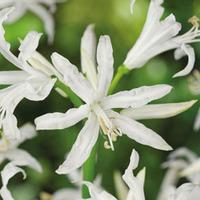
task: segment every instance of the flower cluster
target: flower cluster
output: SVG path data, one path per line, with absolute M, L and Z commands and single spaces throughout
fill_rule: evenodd
M 188 55 L 188 64 L 184 69 L 174 75 L 174 77 L 185 76 L 191 72 L 195 63 L 195 54 L 191 43 L 200 41 L 199 19 L 195 17 L 189 18 L 192 28 L 186 33 L 179 35 L 182 27 L 173 14 L 161 19 L 164 12 L 163 0 L 151 0 L 146 21 L 140 36 L 128 53 L 123 63 L 114 75 L 114 60 L 111 39 L 108 35 L 101 35 L 97 44 L 93 25 L 89 25 L 84 32 L 81 41 L 81 71 L 65 57 L 56 52 L 52 53 L 50 62 L 37 51 L 41 34 L 35 31 L 31 31 L 20 41 L 19 52 L 17 56 L 12 52 L 10 43 L 6 41 L 5 36 L 4 23 L 12 22 L 16 20 L 29 10 L 39 16 L 44 22 L 46 31 L 49 37 L 49 42 L 53 41 L 55 27 L 53 18 L 47 8 L 55 12 L 55 5 L 59 0 L 2 0 L 0 4 L 0 53 L 8 61 L 18 69 L 14 71 L 0 71 L 0 83 L 3 87 L 0 91 L 0 161 L 9 160 L 1 172 L 2 186 L 0 193 L 3 200 L 14 200 L 7 187 L 8 181 L 16 174 L 20 172 L 25 176 L 25 172 L 21 167 L 28 166 L 40 172 L 42 168 L 38 162 L 27 151 L 19 149 L 19 145 L 27 139 L 31 139 L 36 134 L 36 130 L 46 130 L 64 129 L 75 125 L 81 121 L 85 122 L 64 162 L 55 172 L 59 174 L 67 174 L 73 181 L 74 173 L 78 174 L 78 180 L 75 184 L 76 189 L 62 189 L 51 195 L 44 192 L 40 195 L 40 200 L 48 200 L 81 199 L 82 184 L 88 187 L 88 200 L 117 200 L 114 196 L 102 189 L 97 177 L 96 184 L 82 178 L 78 169 L 83 166 L 90 157 L 97 142 L 101 136 L 104 140 L 104 149 L 115 151 L 115 143 L 119 141 L 121 137 L 125 135 L 129 138 L 141 144 L 146 145 L 158 150 L 169 151 L 173 149 L 160 135 L 138 121 L 149 119 L 162 119 L 175 116 L 189 109 L 195 104 L 196 100 L 177 103 L 151 103 L 162 98 L 171 92 L 172 86 L 164 84 L 145 86 L 113 93 L 113 92 L 121 77 L 133 69 L 141 67 L 154 57 L 164 52 L 175 49 L 175 60 Z M 200 162 L 197 155 L 183 147 L 171 153 L 167 162 L 163 164 L 167 171 L 157 200 L 190 200 L 197 200 L 200 194 L 200 177 L 198 173 L 200 169 Z M 50 94 L 53 89 L 73 103 L 75 107 L 68 109 L 65 113 L 59 112 L 49 113 L 39 116 L 35 120 L 36 129 L 29 123 L 18 129 L 18 123 L 14 112 L 18 104 L 24 99 L 32 101 L 42 101 Z M 117 185 L 121 187 L 118 195 L 120 200 L 145 200 L 144 185 L 146 172 L 144 167 L 136 176 L 132 171 L 136 169 L 139 163 L 139 155 L 134 148 L 131 155 L 129 164 L 122 178 L 117 175 Z M 194 77 L 190 78 L 190 87 L 195 93 L 199 94 L 200 73 L 195 72 Z M 188 181 L 177 188 L 177 184 L 180 177 L 186 177 Z M 200 128 L 200 113 L 195 124 L 195 130 Z M 134 9 L 135 0 L 131 0 L 131 13 Z

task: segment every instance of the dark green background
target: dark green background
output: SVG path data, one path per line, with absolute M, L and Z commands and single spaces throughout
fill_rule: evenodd
M 115 61 L 115 67 L 119 66 L 123 61 L 129 49 L 133 45 L 140 33 L 142 27 L 144 23 L 149 2 L 148 0 L 137 0 L 133 15 L 130 15 L 129 6 L 129 0 L 68 0 L 67 2 L 59 5 L 55 15 L 56 29 L 55 41 L 53 45 L 48 45 L 46 39 L 46 34 L 42 37 L 39 49 L 40 52 L 49 59 L 52 52 L 56 51 L 67 57 L 70 61 L 80 67 L 80 42 L 82 34 L 88 24 L 93 23 L 96 25 L 96 35 L 98 36 L 105 34 L 110 35 L 113 45 Z M 37 137 L 21 146 L 26 149 L 40 161 L 44 169 L 44 174 L 39 174 L 27 168 L 28 177 L 24 182 L 20 175 L 13 179 L 9 185 L 16 200 L 30 200 L 34 199 L 40 191 L 46 191 L 52 193 L 58 189 L 72 186 L 69 182 L 66 176 L 59 176 L 53 171 L 63 162 L 66 152 L 69 151 L 82 125 L 81 122 L 79 125 L 65 130 L 57 131 L 41 131 Z M 128 164 L 131 151 L 134 147 L 139 152 L 140 156 L 140 167 L 147 166 L 147 173 L 145 186 L 146 200 L 155 200 L 164 172 L 159 165 L 166 159 L 168 153 L 159 151 L 136 143 L 124 136 L 118 140 L 115 146 L 115 152 L 104 150 L 102 140 L 99 146 L 99 160 L 97 166 L 98 173 L 102 174 L 103 180 L 103 185 L 107 191 L 115 194 L 113 179 L 113 172 L 118 169 L 123 173 Z M 129 75 L 122 80 L 120 85 L 116 90 L 123 90 L 146 85 L 165 83 L 172 85 L 175 89 L 167 96 L 158 102 L 177 102 L 198 99 L 198 96 L 193 96 L 189 90 L 187 77 L 172 79 L 172 75 L 182 69 L 186 64 L 187 58 L 174 62 L 172 51 L 156 57 L 150 61 L 147 65 L 140 69 L 133 70 Z M 175 149 L 181 146 L 186 146 L 200 154 L 200 133 L 193 132 L 193 123 L 200 103 L 197 103 L 192 109 L 176 117 L 169 119 L 143 121 L 146 125 L 154 130 L 162 136 Z M 33 122 L 34 118 L 43 114 L 50 112 L 64 112 L 73 105 L 68 100 L 61 97 L 53 91 L 49 97 L 43 102 L 31 102 L 24 99 L 17 108 L 16 113 L 19 120 L 19 126 L 28 121 Z M 23 38 L 29 30 L 35 30 L 43 32 L 43 24 L 35 15 L 29 13 L 14 24 L 6 25 L 6 38 L 11 42 L 13 51 L 17 52 L 17 48 L 19 44 L 18 38 Z M 200 4 L 199 0 L 166 0 L 164 4 L 166 9 L 165 16 L 172 12 L 176 15 L 177 20 L 183 24 L 182 33 L 186 31 L 192 26 L 186 22 L 191 16 L 195 15 L 200 16 Z M 200 44 L 195 44 L 196 58 L 195 68 L 199 69 L 200 48 Z M 0 62 L 3 71 L 8 68 L 12 68 L 10 64 L 1 57 Z

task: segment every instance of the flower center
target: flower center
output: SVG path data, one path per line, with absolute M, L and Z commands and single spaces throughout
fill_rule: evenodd
M 110 149 L 114 150 L 114 147 L 113 142 L 116 142 L 118 137 L 118 136 L 122 136 L 122 134 L 120 130 L 114 126 L 110 119 L 102 108 L 97 104 L 96 103 L 93 107 L 93 111 L 94 111 L 98 118 L 99 124 L 101 128 L 101 129 L 105 135 L 106 135 L 108 140 L 104 142 L 104 146 L 106 149 Z

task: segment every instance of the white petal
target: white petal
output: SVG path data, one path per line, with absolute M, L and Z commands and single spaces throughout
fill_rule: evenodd
M 21 44 L 19 48 L 20 54 L 19 53 L 19 58 L 23 58 L 25 60 L 31 59 L 29 58 L 32 57 L 33 54 L 36 50 L 39 44 L 39 41 L 42 34 L 35 31 L 31 31 L 33 32 L 29 32 L 26 36 L 25 39 L 21 41 Z
M 120 130 L 130 138 L 136 141 L 141 144 L 150 146 L 154 148 L 167 151 L 172 150 L 172 148 L 163 140 L 161 136 L 160 136 L 152 130 L 146 127 L 142 124 L 129 118 L 125 116 L 119 115 L 119 114 L 115 112 L 116 113 L 112 114 L 115 119 L 113 119 L 113 121 L 116 127 L 120 128 L 118 129 Z
M 26 80 L 28 76 L 28 73 L 27 73 L 23 71 L 1 71 L 0 74 L 0 84 L 8 85 L 13 84 Z
M 104 191 L 102 191 L 94 185 L 92 183 L 88 182 L 84 182 L 84 183 L 88 188 L 90 193 L 91 199 L 92 200 L 118 200 L 110 194 Z
M 130 9 L 132 15 L 133 13 L 135 2 L 135 0 L 130 0 Z
M 183 55 L 187 55 L 188 57 L 188 63 L 186 67 L 181 71 L 175 74 L 173 77 L 178 77 L 188 75 L 192 70 L 194 66 L 195 60 L 195 55 L 194 50 L 191 46 L 187 45 L 182 45 L 180 48 L 175 51 L 175 57 L 176 59 L 180 59 Z
M 6 151 L 5 157 L 11 161 L 13 161 L 11 162 L 18 166 L 27 166 L 39 172 L 42 172 L 42 168 L 38 161 L 32 156 L 27 152 L 24 150 L 18 149 L 15 149 L 11 150 L 7 152 Z
M 81 198 L 81 191 L 78 189 L 61 189 L 54 193 L 52 199 L 55 200 L 80 200 Z
M 88 116 L 89 110 L 89 106 L 87 105 L 83 105 L 78 108 L 73 108 L 69 110 L 65 113 L 52 113 L 46 114 L 35 119 L 35 122 L 37 130 L 42 130 L 59 129 L 63 129 L 74 125 L 80 121 Z
M 198 131 L 200 128 L 200 109 L 199 109 L 195 119 L 194 128 L 195 131 Z
M 143 182 L 142 184 L 141 180 L 137 179 L 138 178 L 134 176 L 132 171 L 136 168 L 137 168 L 139 160 L 139 156 L 137 152 L 134 150 L 133 149 L 131 156 L 129 165 L 125 172 L 125 174 L 123 176 L 124 181 L 125 181 L 128 186 L 130 190 L 127 197 L 127 200 L 132 200 L 130 199 L 139 200 L 145 200 L 143 188 Z
M 98 46 L 97 49 L 97 54 L 98 72 L 98 90 L 101 96 L 102 95 L 106 95 L 112 80 L 113 76 L 113 70 L 114 72 L 113 65 L 114 61 L 113 56 L 113 51 L 111 42 L 109 36 L 101 36 L 99 40 Z
M 40 17 L 44 24 L 46 33 L 48 34 L 48 40 L 51 44 L 53 41 L 55 32 L 54 34 L 54 32 L 55 26 L 53 18 L 50 12 L 42 6 L 38 4 L 33 4 L 33 3 L 29 5 L 27 2 L 27 5 L 30 10 L 31 11 Z
M 64 77 L 64 80 L 67 85 L 68 86 L 69 86 L 74 93 L 75 93 L 82 99 L 86 102 L 90 102 L 93 100 L 95 92 L 94 91 L 89 81 L 85 79 L 85 77 L 78 71 L 77 67 L 73 65 L 65 58 L 57 53 L 53 53 L 51 57 L 54 65 L 58 70 Z
M 183 176 L 187 177 L 188 176 L 194 175 L 197 174 L 195 175 L 199 174 L 200 170 L 200 159 L 199 159 L 195 161 L 193 161 L 195 162 L 190 165 L 185 169 L 181 171 L 180 175 Z
M 56 172 L 59 174 L 66 174 L 70 173 L 78 168 L 82 166 L 82 165 L 88 158 L 92 150 L 92 149 L 96 142 L 98 138 L 99 132 L 99 127 L 97 119 L 94 114 L 91 113 L 87 121 L 82 129 L 79 134 L 78 137 L 66 159 L 63 164 L 59 166 L 59 168 Z
M 7 111 L 5 119 L 3 121 L 3 131 L 5 135 L 7 138 L 12 140 L 13 139 L 20 139 L 21 135 L 19 130 L 17 126 L 17 118 L 11 113 Z
M 82 37 L 81 42 L 81 62 L 82 72 L 86 74 L 87 77 L 91 83 L 94 88 L 97 89 L 97 81 L 96 62 L 96 41 L 96 37 L 94 31 L 94 25 L 89 25 L 86 29 Z
M 104 98 L 101 103 L 104 109 L 121 108 L 125 108 L 132 107 L 134 108 L 141 107 L 150 102 L 154 100 L 159 99 L 163 97 L 169 93 L 171 91 L 172 87 L 168 85 L 166 85 L 162 84 L 164 85 L 145 86 L 139 88 L 133 89 L 129 91 L 125 91 L 119 92 L 115 94 Z
M 11 162 L 12 163 L 9 163 L 5 166 L 1 172 L 2 182 L 3 185 L 0 191 L 0 194 L 3 200 L 14 200 L 10 192 L 7 187 L 8 182 L 12 177 L 18 173 L 22 172 L 24 179 L 26 176 L 25 171 L 20 168 L 16 166 Z
M 131 118 L 135 120 L 152 119 L 160 119 L 172 117 L 181 113 L 187 110 L 195 104 L 197 102 L 194 100 L 190 101 L 181 103 L 174 103 L 164 104 L 160 104 L 144 105 L 143 107 L 137 108 L 129 108 L 125 109 L 120 112 L 121 114 Z
M 24 93 L 25 98 L 26 98 L 32 101 L 41 101 L 45 99 L 50 93 L 56 81 L 56 79 L 44 78 L 45 79 L 32 78 L 34 79 L 30 79 L 26 82 L 27 86 L 27 89 L 25 95 Z

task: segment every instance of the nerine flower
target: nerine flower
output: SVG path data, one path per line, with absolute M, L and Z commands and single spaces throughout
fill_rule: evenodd
M 150 146 L 157 149 L 166 150 L 171 150 L 171 147 L 158 135 L 153 131 L 142 124 L 124 115 L 120 114 L 113 110 L 116 108 L 127 108 L 131 107 L 137 109 L 144 108 L 142 107 L 154 100 L 159 99 L 169 93 L 172 88 L 168 85 L 162 85 L 146 86 L 126 91 L 119 92 L 113 95 L 107 95 L 108 91 L 113 75 L 113 62 L 112 47 L 110 39 L 108 36 L 100 36 L 96 54 L 97 60 L 97 65 L 95 61 L 95 38 L 93 30 L 93 26 L 89 26 L 84 33 L 81 44 L 82 66 L 82 71 L 86 74 L 86 78 L 78 71 L 77 67 L 72 64 L 65 58 L 57 53 L 53 53 L 52 58 L 53 64 L 64 77 L 64 82 L 70 87 L 73 92 L 83 100 L 86 103 L 78 108 L 73 108 L 64 113 L 54 113 L 46 114 L 40 117 L 36 118 L 35 122 L 38 130 L 63 129 L 74 125 L 83 119 L 88 118 L 84 126 L 80 132 L 76 141 L 67 157 L 66 161 L 61 165 L 57 171 L 58 174 L 69 173 L 78 168 L 86 161 L 89 156 L 91 151 L 97 140 L 99 135 L 99 131 L 101 131 L 106 139 L 104 144 L 105 148 L 114 150 L 114 142 L 116 142 L 119 137 L 125 134 L 130 138 L 142 144 Z M 188 108 L 193 105 L 194 101 L 190 102 L 170 105 L 164 105 L 165 109 L 169 109 L 168 115 L 174 115 Z M 162 105 L 160 105 L 161 112 L 158 114 L 163 118 L 167 112 L 162 109 Z M 145 109 L 140 112 L 141 116 Z M 149 111 L 147 114 L 147 119 L 149 116 Z M 155 109 L 159 112 L 159 109 Z
M 191 72 L 193 68 L 195 60 L 195 54 L 193 48 L 189 45 L 190 43 L 199 42 L 200 40 L 199 38 L 200 34 L 198 21 L 199 21 L 197 17 L 194 17 L 189 20 L 193 25 L 193 26 L 189 31 L 182 35 L 178 35 L 181 29 L 181 24 L 176 21 L 175 17 L 172 13 L 167 17 L 161 21 L 162 14 L 163 16 L 164 9 L 161 5 L 164 0 L 151 0 L 145 24 L 142 31 L 140 36 L 133 47 L 130 49 L 124 62 L 124 64 L 128 69 L 139 68 L 149 61 L 153 57 L 169 50 L 175 49 L 175 59 L 179 59 L 184 56 L 188 56 L 188 63 L 186 67 L 181 71 L 175 74 L 174 77 L 182 76 L 186 75 Z
M 1 164 L 4 160 L 8 160 L 10 161 L 4 168 L 1 172 L 2 182 L 2 187 L 0 190 L 0 194 L 3 200 L 13 200 L 13 198 L 10 192 L 7 188 L 8 181 L 17 173 L 22 172 L 25 177 L 25 172 L 19 167 L 27 166 L 39 172 L 42 172 L 42 168 L 38 161 L 26 151 L 19 148 L 17 147 L 26 140 L 29 139 L 33 138 L 36 134 L 36 132 L 34 126 L 30 124 L 26 124 L 20 128 L 21 136 L 20 140 L 16 141 L 17 140 L 11 140 L 8 138 L 1 132 L 0 147 L 0 162 Z
M 139 161 L 139 157 L 138 153 L 134 150 L 133 150 L 130 158 L 130 162 L 129 165 L 124 174 L 122 177 L 124 181 L 127 185 L 129 189 L 128 194 L 122 198 L 124 199 L 122 200 L 145 200 L 144 189 L 145 169 L 144 171 L 145 168 L 138 173 L 135 177 L 132 171 L 136 169 L 138 165 Z M 91 198 L 88 199 L 91 200 L 117 200 L 115 197 L 108 193 L 104 191 L 102 191 L 94 185 L 93 184 L 88 182 L 84 182 L 84 184 L 86 184 L 89 190 Z
M 193 152 L 186 148 L 179 148 L 170 154 L 169 157 L 168 161 L 163 164 L 162 166 L 167 169 L 166 175 L 165 176 L 162 182 L 159 194 L 157 199 L 160 200 L 168 200 L 170 196 L 171 195 L 176 192 L 177 188 L 178 181 L 179 181 L 181 177 L 184 177 L 193 184 L 199 184 L 200 182 L 200 178 L 199 173 L 200 169 L 200 165 L 196 165 L 199 160 L 197 155 Z
M 45 29 L 46 33 L 48 34 L 48 38 L 49 42 L 53 42 L 54 37 L 55 27 L 53 16 L 52 15 L 54 11 L 55 13 L 56 7 L 56 3 L 63 1 L 61 0 L 0 0 L 0 9 L 6 8 L 11 6 L 15 7 L 15 13 L 14 11 L 7 22 L 10 23 L 12 23 L 16 21 L 20 18 L 28 11 L 30 11 L 38 16 L 43 22 Z M 48 10 L 47 8 L 48 6 Z
M 1 90 L 0 91 L 0 129 L 4 132 L 7 137 L 13 138 L 20 138 L 20 133 L 17 127 L 17 120 L 13 113 L 16 107 L 20 101 L 24 98 L 34 101 L 39 101 L 44 99 L 48 96 L 56 81 L 56 79 L 51 77 L 53 75 L 59 77 L 60 75 L 48 61 L 41 55 L 36 51 L 39 41 L 41 34 L 36 32 L 32 32 L 28 33 L 24 40 L 22 40 L 19 49 L 20 52 L 18 56 L 16 56 L 11 52 L 10 48 L 10 44 L 5 40 L 4 35 L 5 32 L 2 24 L 8 17 L 8 15 L 14 10 L 11 8 L 7 8 L 0 11 L 0 53 L 11 63 L 16 66 L 20 70 L 14 71 L 0 71 L 0 84 L 9 86 Z
M 189 77 L 189 87 L 191 91 L 194 95 L 200 95 L 200 72 L 196 70 L 195 70 L 192 76 Z M 200 109 L 199 109 L 195 119 L 194 128 L 195 131 L 198 131 L 200 128 Z

